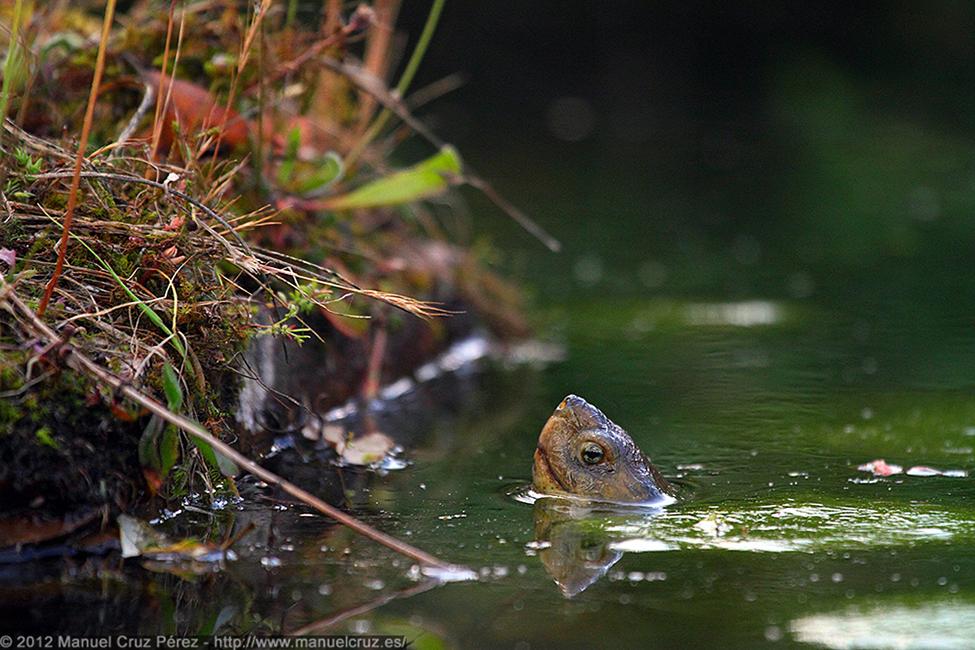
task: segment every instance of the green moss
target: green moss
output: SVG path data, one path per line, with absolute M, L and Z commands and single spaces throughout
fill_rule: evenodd
M 46 446 L 56 450 L 60 449 L 60 445 L 53 439 L 51 429 L 45 425 L 35 431 L 35 436 L 40 443 Z

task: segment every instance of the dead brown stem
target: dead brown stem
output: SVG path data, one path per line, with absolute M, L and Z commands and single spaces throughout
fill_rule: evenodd
M 271 5 L 271 0 L 261 0 L 256 10 L 254 18 L 247 30 L 241 49 L 238 61 L 231 82 L 224 113 L 230 115 L 235 99 L 240 77 L 248 62 L 255 37 L 262 23 L 264 17 Z M 217 134 L 215 143 L 213 145 L 213 154 L 211 160 L 211 172 L 216 166 L 216 160 L 223 138 L 224 130 L 220 129 Z M 210 181 L 209 174 L 206 181 Z
M 164 102 L 168 102 L 169 94 L 159 91 L 156 96 L 156 101 L 152 132 L 152 140 L 150 150 L 149 161 L 155 160 L 163 125 L 161 117 L 164 113 Z M 171 0 L 168 17 L 167 29 L 160 75 L 160 89 L 165 87 L 168 62 L 174 19 L 176 0 Z M 153 168 L 151 164 L 146 170 L 147 178 L 152 174 Z
M 364 67 L 365 72 L 376 78 L 385 78 L 389 67 L 390 59 L 389 53 L 393 34 L 393 29 L 399 9 L 399 0 L 375 0 L 373 7 L 375 14 L 375 18 L 369 30 L 369 38 L 365 54 Z M 361 92 L 360 99 L 357 131 L 360 135 L 365 132 L 372 119 L 377 99 L 367 92 Z
M 42 317 L 50 300 L 62 271 L 66 254 L 69 235 L 80 185 L 80 176 L 94 115 L 94 109 L 104 68 L 108 38 L 114 15 L 116 0 L 108 0 L 106 6 L 94 73 L 76 157 L 63 225 L 56 266 L 53 275 L 47 284 L 38 308 L 38 315 Z

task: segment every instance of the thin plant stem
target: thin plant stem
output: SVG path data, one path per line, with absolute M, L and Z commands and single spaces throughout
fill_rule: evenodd
M 159 90 L 156 95 L 156 102 L 153 123 L 149 161 L 153 161 L 156 156 L 163 126 L 161 121 L 164 113 L 164 102 L 168 102 L 169 95 L 163 92 L 165 85 L 174 20 L 176 0 L 171 0 L 168 16 L 168 21 L 159 84 Z M 152 177 L 153 168 L 151 164 L 146 169 L 147 178 Z
M 417 71 L 435 32 L 444 5 L 447 0 L 434 0 L 418 42 L 395 89 L 398 98 L 402 98 L 408 89 Z M 374 123 L 346 157 L 346 165 L 351 168 L 372 140 L 381 132 L 391 115 L 391 112 L 387 106 L 380 114 Z
M 76 157 L 59 246 L 57 261 L 53 275 L 47 284 L 37 311 L 38 315 L 42 318 L 62 272 L 66 255 L 70 229 L 74 214 L 80 185 L 81 171 L 93 121 L 94 111 L 105 63 L 105 58 L 109 35 L 115 12 L 116 0 L 107 0 L 102 29 L 93 78 Z
M 6 118 L 13 80 L 13 70 L 19 46 L 18 41 L 24 6 L 24 0 L 16 0 L 11 28 L 10 43 L 6 55 L 3 68 L 3 83 L 0 92 L 0 123 Z M 2 141 L 2 131 L 0 131 L 0 141 Z

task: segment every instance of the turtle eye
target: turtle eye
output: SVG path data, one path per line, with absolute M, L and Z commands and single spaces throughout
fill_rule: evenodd
M 601 446 L 593 442 L 589 442 L 584 445 L 581 450 L 581 458 L 584 463 L 588 465 L 595 465 L 603 461 L 605 454 Z

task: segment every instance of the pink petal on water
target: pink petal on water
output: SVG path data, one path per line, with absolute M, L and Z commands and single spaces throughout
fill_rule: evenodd
M 861 465 L 856 468 L 860 471 L 869 472 L 876 476 L 888 476 L 902 473 L 903 469 L 901 466 L 887 463 L 884 459 L 878 459 Z

